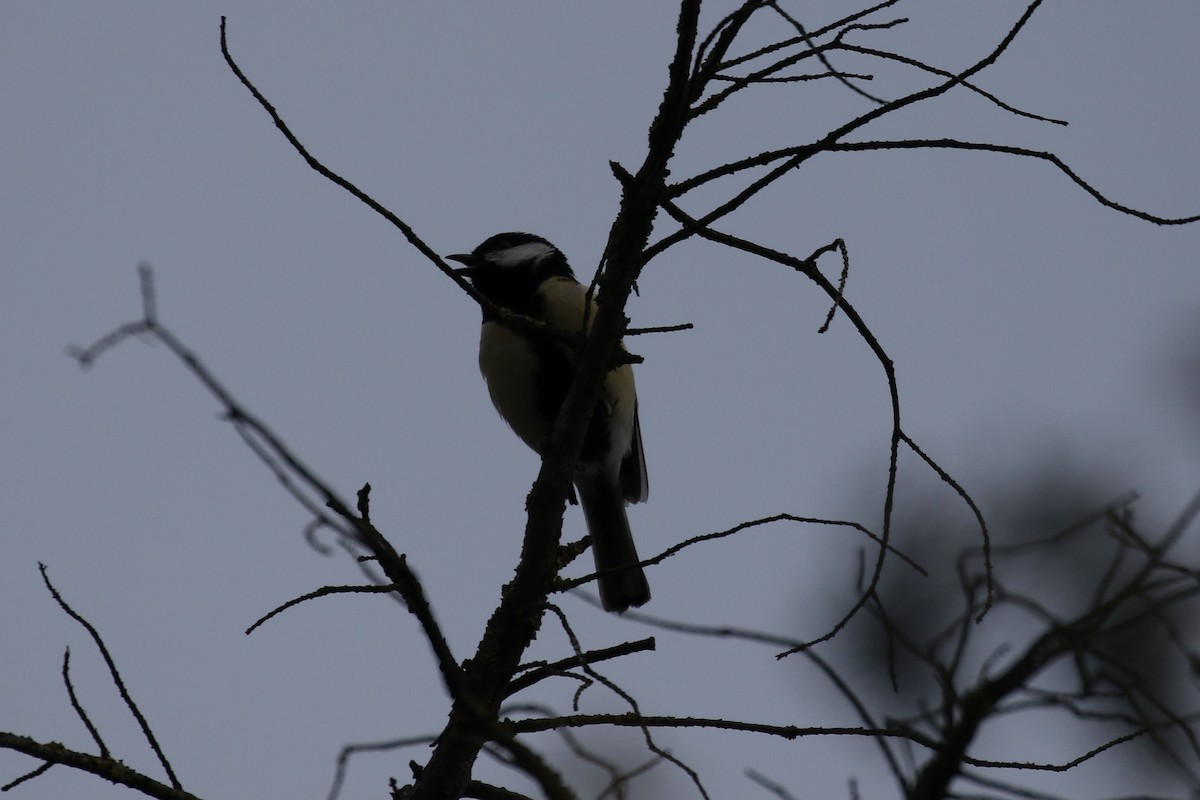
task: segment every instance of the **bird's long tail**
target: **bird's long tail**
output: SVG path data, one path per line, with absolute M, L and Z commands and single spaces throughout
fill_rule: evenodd
M 650 599 L 650 590 L 634 545 L 625 508 L 625 500 L 617 482 L 590 478 L 577 481 L 579 497 L 591 539 L 601 600 L 604 610 L 621 613 L 632 607 L 641 606 Z

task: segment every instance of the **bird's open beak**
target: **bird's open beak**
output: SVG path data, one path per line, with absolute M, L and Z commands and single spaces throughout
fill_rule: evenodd
M 455 261 L 464 264 L 464 267 L 453 270 L 457 274 L 467 276 L 471 276 L 475 270 L 472 262 L 472 258 L 470 254 L 452 254 L 444 257 L 448 260 Z

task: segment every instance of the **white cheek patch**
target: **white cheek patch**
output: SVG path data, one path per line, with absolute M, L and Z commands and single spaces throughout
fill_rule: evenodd
M 540 242 L 531 242 L 525 244 L 517 245 L 503 250 L 488 254 L 486 260 L 500 267 L 512 267 L 524 264 L 536 264 L 556 251 L 555 248 L 548 244 Z

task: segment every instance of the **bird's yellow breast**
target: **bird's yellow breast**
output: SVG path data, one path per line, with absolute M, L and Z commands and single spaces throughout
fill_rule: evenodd
M 501 415 L 528 446 L 538 452 L 554 420 L 545 418 L 537 395 L 536 356 L 528 337 L 495 320 L 483 323 L 478 362 L 493 403 Z M 607 373 L 603 386 L 598 412 L 607 415 L 610 447 L 606 460 L 614 470 L 631 445 L 636 411 L 636 395 L 632 367 L 623 365 Z M 537 289 L 542 299 L 543 319 L 551 328 L 571 333 L 582 333 L 587 290 L 572 278 L 552 276 Z M 589 311 L 588 328 L 596 312 L 594 304 Z
M 547 423 L 538 412 L 535 382 L 535 361 L 528 341 L 524 336 L 499 322 L 489 321 L 482 325 L 479 355 L 479 364 L 494 406 L 514 431 L 528 446 L 537 451 L 549 431 Z

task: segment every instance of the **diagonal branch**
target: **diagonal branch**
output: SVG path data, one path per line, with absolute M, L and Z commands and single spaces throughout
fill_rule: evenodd
M 400 231 L 407 241 L 433 263 L 465 292 L 485 306 L 488 302 L 477 293 L 466 279 L 459 275 L 427 244 L 416 234 L 415 230 L 392 212 L 347 179 L 327 167 L 313 156 L 286 124 L 277 110 L 249 79 L 234 60 L 228 47 L 226 32 L 226 17 L 222 15 L 220 23 L 220 45 L 222 54 L 229 68 L 271 118 L 276 127 L 313 170 L 351 194 L 389 222 Z

